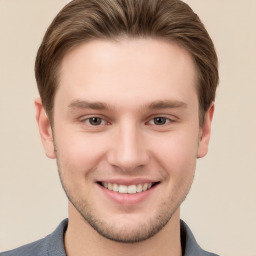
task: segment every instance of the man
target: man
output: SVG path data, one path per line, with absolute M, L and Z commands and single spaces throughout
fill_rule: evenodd
M 171 255 L 175 256 L 214 255 L 201 249 L 195 240 L 189 228 L 180 218 L 180 206 L 188 193 L 193 180 L 197 159 L 207 154 L 214 108 L 215 93 L 218 82 L 217 58 L 212 41 L 200 20 L 187 4 L 177 0 L 73 0 L 57 16 L 48 29 L 38 52 L 35 67 L 35 71 L 40 97 L 35 100 L 37 122 L 46 155 L 50 158 L 56 158 L 61 182 L 69 201 L 69 218 L 63 221 L 53 233 L 45 238 L 28 245 L 0 254 L 4 256 L 15 255 L 69 255 Z

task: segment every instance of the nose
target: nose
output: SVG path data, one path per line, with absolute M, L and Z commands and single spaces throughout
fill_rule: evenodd
M 135 126 L 129 125 L 125 125 L 117 129 L 115 138 L 111 146 L 110 145 L 110 150 L 108 154 L 108 163 L 124 171 L 132 171 L 145 166 L 149 163 L 150 157 L 148 152 L 146 149 L 146 142 L 139 128 Z

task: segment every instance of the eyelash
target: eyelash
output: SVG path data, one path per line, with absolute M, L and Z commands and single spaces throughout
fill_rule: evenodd
M 148 123 L 150 123 L 152 120 L 153 122 L 157 119 L 165 119 L 163 120 L 168 122 L 166 123 L 158 125 L 160 124 L 157 124 L 153 123 L 152 125 L 161 126 L 163 126 L 169 123 L 173 122 L 174 121 L 169 118 L 167 118 L 163 116 L 157 116 L 159 117 L 155 117 L 151 119 Z
M 91 120 L 95 118 L 96 119 L 100 119 L 100 121 L 104 121 L 104 124 L 102 125 L 107 125 L 109 123 L 103 119 L 103 118 L 95 116 L 91 117 L 90 117 L 83 120 L 81 121 L 87 123 L 88 125 L 93 127 L 94 126 L 100 126 L 98 125 L 93 125 L 90 123 L 90 119 Z M 103 124 L 99 124 L 101 125 Z
M 110 123 L 108 122 L 103 118 L 95 116 L 93 116 L 82 120 L 81 122 L 85 122 L 88 126 L 95 127 L 97 127 L 103 125 L 107 125 Z M 148 122 L 147 122 L 148 124 L 158 126 L 164 126 L 170 123 L 174 122 L 175 121 L 171 119 L 163 116 L 158 116 L 153 118 Z M 100 120 L 100 124 L 94 125 L 90 122 L 94 119 L 98 119 L 99 122 Z M 157 120 L 158 119 L 164 119 L 161 121 L 164 121 L 164 124 L 157 124 L 153 122 Z M 104 122 L 102 125 L 102 121 Z

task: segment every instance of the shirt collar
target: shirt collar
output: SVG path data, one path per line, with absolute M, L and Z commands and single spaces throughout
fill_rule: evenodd
M 180 222 L 181 240 L 183 255 L 184 256 L 217 256 L 217 255 L 204 251 L 198 244 L 195 239 L 191 231 L 185 222 L 181 220 Z M 47 247 L 48 255 L 51 256 L 66 256 L 64 245 L 64 235 L 68 225 L 68 219 L 64 219 L 59 225 L 55 231 L 50 235 L 48 236 Z
M 205 251 L 200 247 L 192 233 L 192 232 L 188 226 L 184 221 L 180 220 L 181 241 L 182 246 L 183 256 L 217 256 L 216 254 L 210 253 Z

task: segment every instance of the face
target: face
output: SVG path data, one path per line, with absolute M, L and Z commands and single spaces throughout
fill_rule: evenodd
M 63 59 L 60 75 L 60 83 L 55 97 L 53 134 L 39 99 L 37 103 L 37 117 L 42 138 L 46 153 L 51 158 L 57 158 L 58 167 L 63 187 L 72 205 L 71 210 L 77 212 L 100 234 L 115 241 L 124 242 L 142 241 L 154 235 L 170 222 L 171 218 L 187 195 L 193 179 L 197 158 L 205 155 L 207 151 L 213 107 L 207 112 L 204 125 L 199 128 L 199 109 L 196 85 L 196 73 L 193 61 L 189 53 L 175 44 L 154 39 L 123 39 L 117 42 L 103 41 L 93 41 L 85 43 L 71 50 Z

